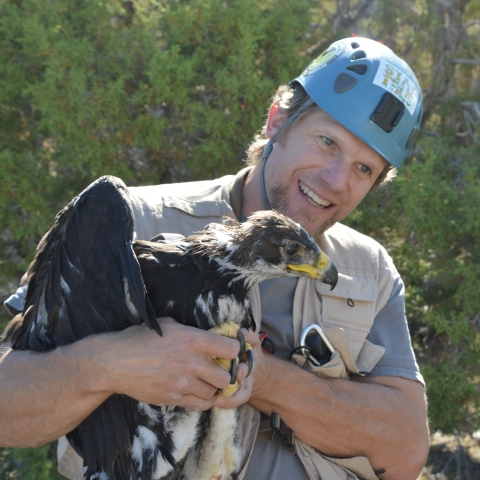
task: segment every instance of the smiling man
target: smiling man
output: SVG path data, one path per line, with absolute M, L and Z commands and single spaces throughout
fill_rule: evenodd
M 257 335 L 244 332 L 255 353 L 255 367 L 247 379 L 242 365 L 238 374 L 242 388 L 228 399 L 214 393 L 228 384 L 229 376 L 214 363 L 212 357 L 233 358 L 239 347 L 235 341 L 162 320 L 163 339 L 143 327 L 132 327 L 120 333 L 91 337 L 41 356 L 4 347 L 0 371 L 3 386 L 0 395 L 0 445 L 41 445 L 68 432 L 112 393 L 123 393 L 150 404 L 179 404 L 194 409 L 239 407 L 240 423 L 239 440 L 245 454 L 238 476 L 249 480 L 294 480 L 417 479 L 428 454 L 428 432 L 424 384 L 411 348 L 404 308 L 404 286 L 387 252 L 377 242 L 340 224 L 373 188 L 394 176 L 416 139 L 423 110 L 419 85 L 411 69 L 387 47 L 371 40 L 355 37 L 335 42 L 292 83 L 277 90 L 263 133 L 251 146 L 248 153 L 249 166 L 234 176 L 194 183 L 131 188 L 138 239 L 148 239 L 160 232 L 174 232 L 187 235 L 229 215 L 243 221 L 253 212 L 274 207 L 303 225 L 333 260 L 339 272 L 339 281 L 334 292 L 312 279 L 278 279 L 265 282 L 250 292 L 256 321 L 276 347 L 274 356 L 263 353 Z M 335 349 L 329 362 L 319 367 L 297 353 L 301 331 L 310 324 L 319 324 Z M 61 440 L 59 449 L 60 471 L 72 479 L 82 478 L 82 460 Z
M 275 145 L 270 156 L 271 160 L 265 165 L 265 185 L 270 185 L 270 203 L 273 208 L 281 211 L 303 225 L 315 236 L 319 236 L 331 226 L 344 218 L 353 211 L 370 190 L 387 165 L 382 156 L 341 125 L 329 115 L 313 105 L 310 114 L 292 128 L 287 138 Z M 246 182 L 243 209 L 247 212 L 253 212 L 259 207 L 260 195 L 259 185 L 263 164 L 251 172 Z M 275 103 L 270 110 L 265 132 L 268 138 L 273 138 L 285 123 L 284 110 Z

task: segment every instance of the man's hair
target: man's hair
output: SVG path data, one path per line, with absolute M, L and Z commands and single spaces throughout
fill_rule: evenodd
M 272 104 L 277 104 L 285 115 L 285 123 L 296 112 L 300 109 L 305 102 L 309 99 L 308 95 L 299 83 L 295 83 L 293 86 L 281 85 L 274 94 Z M 260 163 L 264 149 L 269 140 L 266 136 L 266 122 L 259 134 L 257 134 L 247 150 L 247 165 L 253 166 Z M 395 178 L 397 169 L 387 161 L 387 164 L 372 186 L 372 190 L 387 183 Z M 281 144 L 287 133 L 295 123 L 316 110 L 321 109 L 316 104 L 312 104 L 301 112 L 293 121 L 280 131 L 277 141 Z

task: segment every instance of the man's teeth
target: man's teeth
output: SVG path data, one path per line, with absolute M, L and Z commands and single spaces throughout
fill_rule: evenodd
M 299 185 L 303 193 L 309 197 L 309 199 L 319 206 L 323 207 L 327 207 L 332 204 L 331 203 L 321 199 L 314 192 L 310 190 L 307 186 L 300 182 Z

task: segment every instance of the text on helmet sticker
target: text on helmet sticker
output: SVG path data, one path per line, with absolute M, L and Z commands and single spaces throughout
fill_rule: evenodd
M 326 67 L 336 59 L 345 51 L 345 46 L 342 42 L 338 42 L 333 44 L 326 50 L 314 60 L 309 64 L 302 74 L 302 76 L 307 76 L 316 72 Z
M 381 59 L 380 65 L 373 81 L 374 84 L 379 86 L 391 93 L 405 104 L 411 115 L 413 115 L 418 102 L 419 94 L 418 90 L 414 83 L 410 80 L 408 76 L 395 66 Z

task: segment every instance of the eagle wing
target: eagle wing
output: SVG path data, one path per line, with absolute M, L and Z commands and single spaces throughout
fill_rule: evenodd
M 161 334 L 153 309 L 147 296 L 139 265 L 132 248 L 134 222 L 132 209 L 127 188 L 120 179 L 106 175 L 93 183 L 59 213 L 53 226 L 39 244 L 35 257 L 27 272 L 28 288 L 21 326 L 15 331 L 12 340 L 14 349 L 47 350 L 74 342 L 92 334 L 122 330 L 130 326 L 143 322 Z
M 255 329 L 249 302 L 247 298 L 248 289 L 245 283 L 233 281 L 240 275 L 236 271 L 222 268 L 222 264 L 213 259 L 217 255 L 215 238 L 210 240 L 204 229 L 203 235 L 194 235 L 185 239 L 175 238 L 167 241 L 164 234 L 154 237 L 153 241 L 134 241 L 134 250 L 141 267 L 143 279 L 152 305 L 157 317 L 171 316 L 179 323 L 201 329 L 208 330 L 228 321 L 234 321 L 242 327 Z
M 205 274 L 210 268 L 208 257 L 192 253 L 188 243 L 183 242 L 181 238 L 170 238 L 163 234 L 154 237 L 153 241 L 135 241 L 133 248 L 141 268 L 142 274 L 152 306 L 157 317 L 172 315 L 177 322 L 199 328 L 206 329 L 212 327 L 207 324 L 198 323 L 194 314 L 195 300 L 199 293 L 204 289 Z

